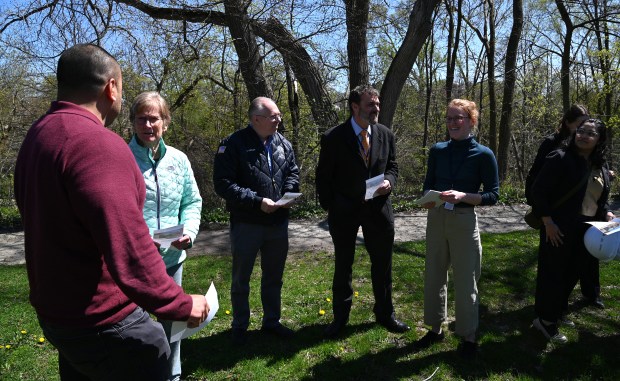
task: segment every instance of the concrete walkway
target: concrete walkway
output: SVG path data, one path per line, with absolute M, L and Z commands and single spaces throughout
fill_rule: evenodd
M 333 252 L 333 247 L 326 220 L 296 220 L 289 223 L 289 253 L 326 251 Z M 528 229 L 522 218 L 529 206 L 520 204 L 519 205 L 503 206 L 477 207 L 479 229 L 483 232 L 500 233 Z M 230 254 L 230 242 L 227 226 L 215 229 L 202 230 L 199 234 L 193 248 L 188 251 L 189 256 L 224 254 Z M 425 239 L 426 219 L 426 211 L 421 210 L 408 213 L 395 214 L 395 242 L 417 241 Z M 24 264 L 23 232 L 9 232 L 0 234 L 0 265 L 11 265 Z M 363 238 L 360 230 L 358 241 L 363 244 Z

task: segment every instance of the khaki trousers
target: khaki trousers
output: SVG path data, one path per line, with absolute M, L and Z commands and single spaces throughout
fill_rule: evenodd
M 473 207 L 454 208 L 454 210 L 448 210 L 442 206 L 428 210 L 427 222 L 424 297 L 424 323 L 433 327 L 437 327 L 447 319 L 447 297 L 448 269 L 452 265 L 455 301 L 456 334 L 464 338 L 476 334 L 479 322 L 478 317 L 479 301 L 477 283 L 480 276 L 482 251 L 477 221 L 477 216 Z

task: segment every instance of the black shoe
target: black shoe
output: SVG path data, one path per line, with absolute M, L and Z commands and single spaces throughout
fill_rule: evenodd
M 387 319 L 377 319 L 377 323 L 381 325 L 387 329 L 389 331 L 395 333 L 403 333 L 410 330 L 410 327 L 406 324 L 405 323 L 398 320 L 395 318 L 391 317 Z
M 346 322 L 341 320 L 334 320 L 325 328 L 324 332 L 324 336 L 329 339 L 332 339 L 338 336 L 342 331 L 346 325 Z
M 414 343 L 414 347 L 417 349 L 423 349 L 427 348 L 436 343 L 438 343 L 444 340 L 445 336 L 443 332 L 439 333 L 439 334 L 429 330 L 423 337 Z
M 247 331 L 243 329 L 233 328 L 232 331 L 232 343 L 236 346 L 240 346 L 245 344 L 248 340 L 248 338 Z
M 478 351 L 478 344 L 477 342 L 465 341 L 466 340 L 462 341 L 459 350 L 459 355 L 463 358 L 470 359 L 475 357 Z
M 591 305 L 595 307 L 600 309 L 604 309 L 605 307 L 605 305 L 600 297 L 596 297 L 595 299 L 591 301 Z
M 261 330 L 262 331 L 271 335 L 276 336 L 282 339 L 286 339 L 290 338 L 294 335 L 294 331 L 291 329 L 281 324 L 271 327 L 262 327 Z

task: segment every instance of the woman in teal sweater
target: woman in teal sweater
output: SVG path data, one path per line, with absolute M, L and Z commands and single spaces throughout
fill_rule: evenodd
M 475 205 L 495 205 L 499 195 L 499 185 L 497 165 L 494 155 L 490 149 L 478 143 L 474 137 L 474 130 L 477 125 L 479 113 L 475 103 L 465 99 L 454 99 L 448 104 L 446 120 L 450 141 L 436 143 L 429 152 L 427 172 L 424 184 L 424 192 L 431 190 L 440 191 L 441 206 L 432 201 L 421 206 L 428 209 L 426 244 L 424 300 L 424 323 L 432 328 L 415 344 L 419 348 L 425 348 L 444 339 L 442 324 L 447 318 L 447 295 L 448 269 L 452 265 L 454 280 L 455 296 L 456 334 L 462 338 L 460 353 L 467 358 L 473 356 L 477 350 L 478 308 L 479 302 L 477 284 L 480 275 L 482 254 Z

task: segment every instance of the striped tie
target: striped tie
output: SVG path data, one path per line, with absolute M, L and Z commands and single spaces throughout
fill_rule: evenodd
M 369 152 L 370 148 L 368 133 L 369 132 L 365 129 L 361 129 L 363 130 L 360 133 L 360 138 L 363 150 L 362 155 L 365 161 L 366 165 L 368 165 Z

